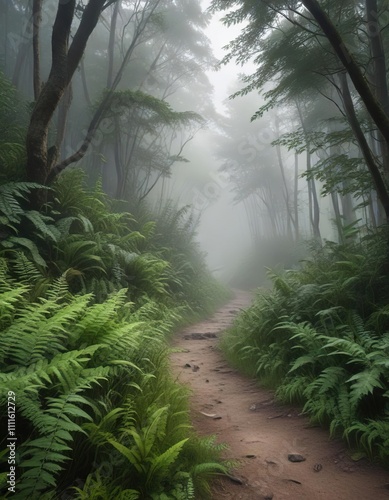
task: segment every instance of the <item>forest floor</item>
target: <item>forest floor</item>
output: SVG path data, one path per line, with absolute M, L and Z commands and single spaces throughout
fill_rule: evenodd
M 225 458 L 239 461 L 231 479 L 224 478 L 216 482 L 213 491 L 213 500 L 233 499 L 250 500 L 258 499 L 321 500 L 372 500 L 389 499 L 389 472 L 369 462 L 364 458 L 358 460 L 342 441 L 329 439 L 328 431 L 310 425 L 308 417 L 301 415 L 301 408 L 276 402 L 272 391 L 259 387 L 256 381 L 241 375 L 227 364 L 218 346 L 218 341 L 224 330 L 229 327 L 238 312 L 249 306 L 252 297 L 246 292 L 236 291 L 235 298 L 215 313 L 211 318 L 185 328 L 176 335 L 172 342 L 171 364 L 174 373 L 180 382 L 190 386 L 192 392 L 191 401 L 192 424 L 200 435 L 216 434 L 218 442 L 227 444 L 229 448 L 224 454 Z M 292 463 L 288 458 L 288 454 L 300 454 L 306 460 Z M 233 482 L 233 477 L 240 480 L 242 484 Z

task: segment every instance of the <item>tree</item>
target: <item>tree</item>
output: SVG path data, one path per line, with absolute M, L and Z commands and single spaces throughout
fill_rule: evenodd
M 43 184 L 49 184 L 67 167 L 83 158 L 92 143 L 97 144 L 101 157 L 106 157 L 115 166 L 119 188 L 115 190 L 117 195 L 123 194 L 126 186 L 123 169 L 136 171 L 137 166 L 130 164 L 136 156 L 130 154 L 126 159 L 120 159 L 119 143 L 126 141 L 131 137 L 137 139 L 130 151 L 157 151 L 158 143 L 154 141 L 154 150 L 150 149 L 149 139 L 143 123 L 142 133 L 136 133 L 137 125 L 129 120 L 127 130 L 117 126 L 118 112 L 109 110 L 116 104 L 116 92 L 122 88 L 140 89 L 164 100 L 179 90 L 183 101 L 182 82 L 201 78 L 202 69 L 212 62 L 207 41 L 200 28 L 207 22 L 198 2 L 189 3 L 180 0 L 172 4 L 164 0 L 143 0 L 130 5 L 119 0 L 91 0 L 85 5 L 77 0 L 58 5 L 52 32 L 52 62 L 48 79 L 42 86 L 39 44 L 40 33 L 49 23 L 41 23 L 42 0 L 33 0 L 34 15 L 28 19 L 33 35 L 30 45 L 33 49 L 34 61 L 32 75 L 36 100 L 27 135 L 27 176 L 29 180 Z M 87 76 L 83 58 L 88 40 L 94 30 L 93 42 L 95 50 L 86 54 L 87 62 L 93 58 L 95 69 L 93 77 L 98 84 L 103 80 L 107 81 L 107 90 L 99 95 L 91 91 L 89 71 Z M 79 117 L 80 85 L 76 78 L 72 81 L 75 70 L 79 66 L 85 100 L 90 106 L 88 113 L 93 112 L 88 124 L 81 129 Z M 192 135 L 192 131 L 179 143 L 168 138 L 170 134 L 160 135 L 158 142 L 170 143 L 173 148 L 167 155 L 170 166 L 176 161 L 180 161 L 182 149 Z M 187 116 L 171 113 L 172 131 L 179 137 L 179 125 L 187 121 Z M 169 167 L 165 161 L 155 168 L 159 157 L 156 153 L 151 170 L 160 170 L 160 176 L 169 173 Z M 148 176 L 150 182 L 141 181 L 143 186 L 142 197 L 158 179 Z M 108 115 L 115 118 L 111 125 L 104 130 L 104 118 Z M 182 27 L 171 29 L 177 20 L 177 15 L 181 15 Z M 118 133 L 115 144 L 109 139 L 114 127 Z M 70 37 L 74 25 L 78 26 L 70 44 Z M 73 87 L 75 91 L 76 107 L 72 105 Z M 67 124 L 70 117 L 73 122 L 69 134 Z M 103 135 L 102 141 L 96 139 L 97 132 Z M 107 45 L 107 57 L 101 48 Z M 136 111 L 133 115 L 139 114 L 139 100 Z M 129 65 L 132 69 L 131 74 L 126 70 Z M 147 104 L 144 110 L 146 117 L 148 112 Z M 104 22 L 97 23 L 100 16 Z M 133 192 L 139 187 L 133 186 Z
M 308 83 L 312 90 L 317 86 L 316 93 L 322 91 L 323 84 L 316 85 L 317 81 L 323 78 L 335 85 L 341 94 L 345 93 L 343 105 L 347 108 L 346 117 L 352 120 L 345 81 L 336 82 L 336 74 L 346 72 L 356 92 L 350 101 L 354 108 L 359 102 L 363 103 L 373 125 L 381 136 L 383 146 L 380 150 L 380 162 L 372 154 L 370 159 L 375 161 L 365 161 L 387 218 L 389 217 L 388 164 L 387 152 L 389 118 L 386 112 L 387 90 L 383 77 L 385 69 L 384 35 L 379 19 L 379 11 L 384 8 L 384 3 L 366 1 L 361 8 L 361 3 L 350 0 L 341 3 L 330 0 L 318 1 L 314 0 L 283 2 L 271 2 L 248 0 L 213 0 L 213 9 L 222 10 L 237 8 L 228 12 L 223 20 L 229 25 L 246 20 L 248 23 L 237 38 L 229 44 L 229 53 L 224 60 L 227 61 L 234 57 L 242 64 L 252 57 L 258 66 L 258 71 L 245 79 L 247 86 L 239 93 L 245 93 L 261 86 L 273 75 L 276 82 L 276 89 L 265 92 L 268 102 L 259 114 L 272 107 L 282 94 L 285 98 L 292 80 L 296 81 L 296 77 L 290 69 L 294 62 L 300 67 L 305 65 L 305 89 Z M 366 132 L 361 128 L 362 134 L 350 123 L 352 129 L 360 145 L 365 160 L 366 150 L 362 137 Z M 268 46 L 272 52 L 274 69 L 269 66 L 270 58 L 266 56 Z M 374 22 L 375 36 L 371 36 L 372 32 L 371 22 Z M 370 73 L 370 82 L 365 78 L 364 73 Z M 318 63 L 322 64 L 320 70 L 316 72 Z M 301 51 L 309 51 L 301 58 Z M 368 15 L 362 18 L 366 10 Z M 326 13 L 331 12 L 331 19 Z M 336 19 L 336 27 L 332 19 Z
M 34 108 L 32 112 L 26 140 L 27 158 L 27 176 L 30 181 L 45 184 L 48 177 L 58 157 L 58 149 L 55 145 L 48 149 L 48 140 L 49 126 L 54 113 L 79 64 L 89 38 L 95 27 L 102 12 L 112 1 L 108 0 L 90 0 L 83 11 L 79 25 L 69 46 L 69 40 L 76 7 L 76 0 L 70 0 L 66 2 L 59 2 L 52 34 L 52 64 L 49 76 L 39 94 Z
M 222 171 L 227 173 L 234 187 L 235 201 L 244 203 L 246 210 L 253 241 L 257 244 L 266 234 L 274 237 L 283 236 L 292 237 L 292 228 L 294 228 L 294 238 L 298 238 L 298 222 L 295 217 L 296 213 L 294 205 L 297 197 L 290 195 L 291 173 L 285 164 L 283 156 L 284 148 L 277 146 L 277 154 L 274 154 L 272 143 L 279 135 L 282 124 L 280 117 L 274 112 L 250 125 L 249 119 L 251 111 L 257 99 L 255 95 L 245 97 L 238 102 L 232 100 L 228 104 L 228 117 L 220 122 L 221 135 L 217 136 L 216 141 L 218 158 L 222 160 Z

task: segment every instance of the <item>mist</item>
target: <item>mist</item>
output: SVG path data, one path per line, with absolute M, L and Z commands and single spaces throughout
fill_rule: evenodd
M 344 130 L 339 98 L 330 88 L 327 99 L 320 94 L 311 106 L 312 89 L 319 85 L 313 78 L 304 80 L 310 69 L 302 64 L 299 77 L 293 74 L 293 51 L 289 62 L 271 69 L 272 50 L 279 50 L 277 33 L 264 29 L 264 38 L 269 44 L 250 47 L 246 54 L 242 42 L 233 42 L 247 26 L 246 19 L 226 26 L 221 18 L 230 12 L 216 2 L 165 2 L 149 0 L 135 5 L 125 1 L 108 4 L 89 36 L 84 52 L 78 54 L 73 76 L 58 89 L 58 106 L 47 112 L 50 127 L 39 132 L 38 122 L 31 125 L 27 140 L 30 165 L 42 164 L 26 176 L 31 180 L 50 181 L 68 169 L 82 168 L 90 185 L 100 181 L 107 195 L 122 202 L 135 216 L 143 205 L 157 211 L 169 202 L 179 207 L 190 206 L 193 219 L 197 221 L 197 240 L 205 254 L 208 268 L 225 282 L 232 283 L 240 276 L 257 276 L 249 285 L 260 285 L 266 267 L 294 265 L 304 253 L 302 249 L 306 240 L 341 239 L 341 227 L 358 220 L 365 226 L 373 215 L 376 224 L 382 217 L 376 198 L 363 192 L 355 194 L 345 181 L 337 181 L 329 164 L 328 147 L 340 158 L 346 146 L 336 142 L 336 132 Z M 49 0 L 33 23 L 29 3 L 3 2 L 1 60 L 4 73 L 28 102 L 44 101 L 40 90 L 52 76 L 50 40 L 57 10 L 57 2 Z M 33 134 L 48 135 L 45 140 L 53 155 L 40 156 Z M 83 10 L 80 6 L 69 34 L 72 38 L 80 26 Z M 349 163 L 358 161 L 358 151 L 351 144 L 347 153 Z M 282 72 L 292 80 L 281 89 L 280 76 Z M 369 196 L 370 210 L 364 203 Z
M 389 80 L 389 21 L 387 1 L 288 0 L 0 0 L 0 395 L 3 442 L 0 497 L 34 500 L 43 498 L 110 499 L 281 498 L 327 498 L 330 490 L 335 498 L 383 498 L 388 488 L 387 473 L 378 466 L 389 461 L 389 277 Z M 332 438 L 307 423 L 323 424 Z

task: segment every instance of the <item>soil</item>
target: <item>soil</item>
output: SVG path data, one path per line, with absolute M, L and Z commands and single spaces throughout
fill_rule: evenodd
M 211 318 L 186 328 L 177 334 L 173 341 L 171 360 L 173 371 L 180 382 L 189 385 L 192 391 L 191 402 L 192 423 L 200 435 L 215 434 L 218 441 L 229 445 L 224 458 L 237 460 L 240 464 L 234 469 L 232 477 L 218 480 L 214 486 L 212 499 L 216 500 L 231 499 L 252 500 L 256 499 L 321 500 L 374 500 L 389 499 L 389 471 L 370 463 L 364 458 L 356 456 L 339 440 L 330 440 L 328 431 L 310 425 L 308 418 L 301 414 L 301 408 L 281 404 L 275 401 L 273 392 L 260 387 L 257 382 L 240 374 L 228 365 L 218 347 L 218 340 L 240 310 L 247 308 L 251 300 L 251 294 L 237 290 L 234 298 Z M 293 454 L 302 456 L 296 457 L 288 456 Z M 289 459 L 304 460 L 293 462 Z

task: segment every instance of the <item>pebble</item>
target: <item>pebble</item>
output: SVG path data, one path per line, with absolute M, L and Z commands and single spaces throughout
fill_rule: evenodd
M 291 462 L 301 462 L 307 460 L 301 454 L 297 454 L 293 453 L 292 454 L 288 454 L 288 460 Z

